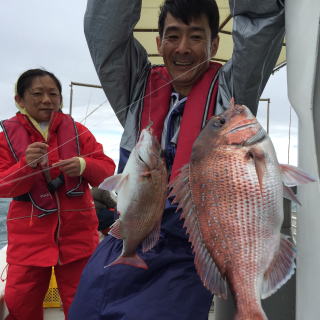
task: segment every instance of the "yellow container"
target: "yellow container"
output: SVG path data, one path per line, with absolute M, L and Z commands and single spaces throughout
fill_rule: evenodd
M 44 300 L 43 305 L 44 308 L 60 308 L 61 306 L 61 299 L 58 291 L 57 284 L 54 272 L 54 267 L 52 267 L 52 273 L 50 281 L 49 287 Z

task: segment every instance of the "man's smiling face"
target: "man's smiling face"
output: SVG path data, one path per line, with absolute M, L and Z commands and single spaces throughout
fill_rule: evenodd
M 173 86 L 177 92 L 185 96 L 187 96 L 195 82 L 201 77 L 208 67 L 210 58 L 216 54 L 219 43 L 219 38 L 211 39 L 211 31 L 209 26 L 207 17 L 203 15 L 192 20 L 189 25 L 186 24 L 179 19 L 174 18 L 169 12 L 165 20 L 163 38 L 157 37 L 157 45 L 159 53 L 163 58 L 166 66 L 173 80 Z

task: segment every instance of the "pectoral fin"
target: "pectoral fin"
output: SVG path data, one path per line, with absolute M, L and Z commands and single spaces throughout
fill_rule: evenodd
M 247 157 L 252 159 L 254 162 L 256 172 L 260 188 L 260 189 L 262 193 L 263 187 L 263 178 L 265 174 L 266 170 L 265 154 L 262 149 L 256 148 L 252 148 L 248 151 L 247 156 Z

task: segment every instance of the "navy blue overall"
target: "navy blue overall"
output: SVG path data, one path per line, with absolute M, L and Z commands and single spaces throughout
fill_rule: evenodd
M 210 292 L 203 286 L 194 266 L 194 256 L 179 213 L 175 211 L 176 207 L 172 206 L 167 200 L 161 227 L 160 239 L 156 246 L 144 254 L 139 248 L 138 253 L 144 260 L 150 269 L 146 270 L 126 265 L 115 265 L 105 268 L 120 255 L 122 250 L 122 241 L 109 235 L 101 242 L 85 268 L 73 303 L 69 313 L 69 320 L 159 320 L 207 320 L 212 298 Z M 119 170 L 121 172 L 129 156 L 128 151 L 121 148 Z

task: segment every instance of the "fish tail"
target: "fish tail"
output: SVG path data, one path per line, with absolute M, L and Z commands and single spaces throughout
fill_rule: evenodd
M 129 265 L 134 267 L 143 269 L 147 270 L 148 268 L 148 267 L 144 260 L 136 254 L 132 256 L 120 256 L 114 261 L 110 264 L 106 266 L 105 267 L 105 268 L 113 265 L 122 264 Z

